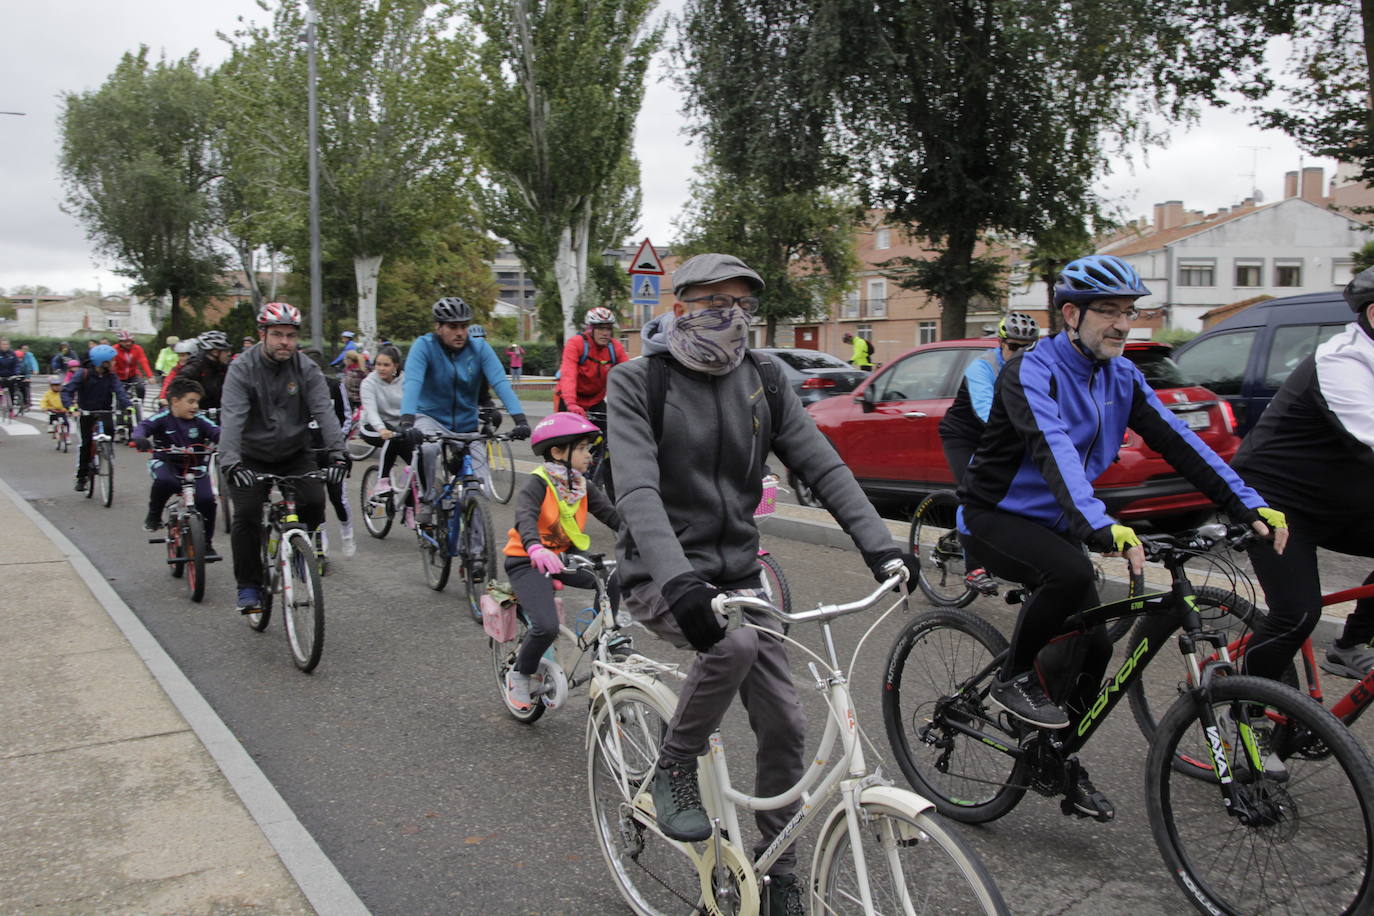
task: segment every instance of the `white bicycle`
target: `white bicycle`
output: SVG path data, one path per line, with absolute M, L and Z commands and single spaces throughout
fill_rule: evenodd
M 650 789 L 661 742 L 676 705 L 676 697 L 663 681 L 668 676 L 682 677 L 677 668 L 634 655 L 623 661 L 595 659 L 587 733 L 588 781 L 596 836 L 622 896 L 639 915 L 708 913 L 714 916 L 753 916 L 759 912 L 768 870 L 805 829 L 820 821 L 807 888 L 811 914 L 1004 914 L 1008 908 L 977 854 L 948 830 L 930 802 L 868 768 L 846 675 L 839 666 L 829 621 L 873 607 L 906 577 L 904 571 L 858 602 L 787 614 L 762 599 L 721 595 L 715 605 L 732 627 L 749 626 L 774 635 L 777 631 L 759 624 L 765 614 L 785 623 L 820 623 L 828 661 L 789 637 L 783 637 L 816 660 L 810 663 L 815 688 L 824 695 L 829 712 L 820 748 L 800 780 L 784 793 L 767 799 L 748 796 L 731 785 L 723 740 L 716 732 L 698 766 L 703 801 L 714 828 L 706 842 L 689 843 L 670 840 L 658 829 Z M 742 847 L 739 811 L 775 810 L 800 801 L 800 808 L 767 850 L 752 862 Z M 906 597 L 899 597 L 864 634 L 851 660 L 851 668 L 869 635 Z M 835 741 L 841 741 L 841 752 L 832 758 Z

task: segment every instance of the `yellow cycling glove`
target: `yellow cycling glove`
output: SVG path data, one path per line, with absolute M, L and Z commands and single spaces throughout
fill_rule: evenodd
M 1272 529 L 1288 528 L 1285 514 L 1281 511 L 1268 507 L 1261 507 L 1256 510 L 1263 521 Z
M 1116 552 L 1123 552 L 1129 548 L 1141 546 L 1141 542 L 1135 531 L 1128 526 L 1113 523 L 1110 527 L 1110 533 Z

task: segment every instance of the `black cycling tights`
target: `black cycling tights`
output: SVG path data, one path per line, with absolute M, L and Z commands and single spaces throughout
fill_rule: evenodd
M 1023 584 L 1034 591 L 1023 605 L 1012 638 L 1008 659 L 1002 670 L 1004 680 L 1033 669 L 1039 656 L 1070 615 L 1098 605 L 1092 562 L 1075 539 L 1055 532 L 1027 518 L 1013 514 L 965 507 L 964 514 L 969 540 L 988 570 L 998 577 Z M 1049 683 L 1049 694 L 1075 711 L 1094 696 L 1111 655 L 1111 643 L 1104 627 L 1094 627 L 1074 648 L 1082 657 L 1075 665 L 1074 676 L 1081 689 L 1070 691 L 1068 683 Z M 1067 641 L 1040 658 L 1043 675 L 1048 657 L 1067 650 Z

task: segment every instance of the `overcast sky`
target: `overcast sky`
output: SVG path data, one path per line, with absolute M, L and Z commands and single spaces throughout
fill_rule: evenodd
M 143 43 L 176 59 L 198 47 L 203 64 L 219 63 L 226 51 L 214 32 L 233 29 L 237 15 L 266 19 L 252 0 L 217 0 L 213 3 L 160 0 L 55 0 L 11 5 L 4 54 L 0 56 L 0 110 L 24 112 L 25 116 L 0 115 L 0 288 L 37 283 L 62 291 L 99 284 L 106 291 L 125 288 L 129 281 L 109 273 L 110 264 L 96 257 L 79 224 L 59 209 L 63 193 L 57 173 L 58 121 L 62 93 L 96 89 L 113 69 L 122 53 Z M 1250 192 L 1252 166 L 1257 172 L 1255 186 L 1271 201 L 1282 195 L 1282 172 L 1304 165 L 1325 165 L 1329 176 L 1335 163 L 1303 158 L 1285 135 L 1249 128 L 1244 117 L 1226 112 L 1208 112 L 1196 128 L 1175 130 L 1168 148 L 1153 150 L 1131 170 L 1121 167 L 1103 183 L 1101 191 L 1130 217 L 1150 214 L 1154 202 L 1181 198 L 1189 209 L 1211 210 L 1236 203 Z M 665 75 L 665 62 L 661 57 L 654 69 L 639 122 L 636 146 L 642 169 L 644 211 L 639 234 L 662 244 L 672 240 L 673 224 L 685 200 L 695 154 L 681 132 L 680 98 Z M 682 0 L 667 0 L 666 7 L 678 10 Z

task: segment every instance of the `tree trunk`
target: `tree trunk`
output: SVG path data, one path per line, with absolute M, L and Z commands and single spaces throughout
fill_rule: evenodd
M 376 307 L 377 285 L 383 255 L 355 256 L 354 263 L 358 297 L 358 333 L 361 339 L 360 346 L 364 344 L 370 345 L 377 340 Z
M 170 325 L 169 334 L 180 337 L 182 332 L 181 310 L 180 305 L 181 297 L 179 289 L 169 289 L 168 294 L 171 300 Z
M 967 313 L 969 301 L 968 275 L 977 239 L 977 229 L 961 229 L 951 233 L 947 240 L 947 246 L 939 259 L 944 262 L 943 269 L 945 292 L 941 299 L 941 329 L 942 339 L 959 339 L 967 336 Z
M 1062 330 L 1062 313 L 1054 305 L 1054 290 L 1055 276 L 1042 275 L 1040 279 L 1045 284 L 1046 290 L 1048 333 L 1052 335 Z
M 587 247 L 589 243 L 591 216 L 591 208 L 589 202 L 578 208 L 570 225 L 564 226 L 560 233 L 554 263 L 554 272 L 559 291 L 565 334 L 570 337 L 578 332 L 573 319 L 587 282 Z
M 269 249 L 269 286 L 268 301 L 276 301 L 277 297 L 277 260 L 278 252 L 274 249 Z

